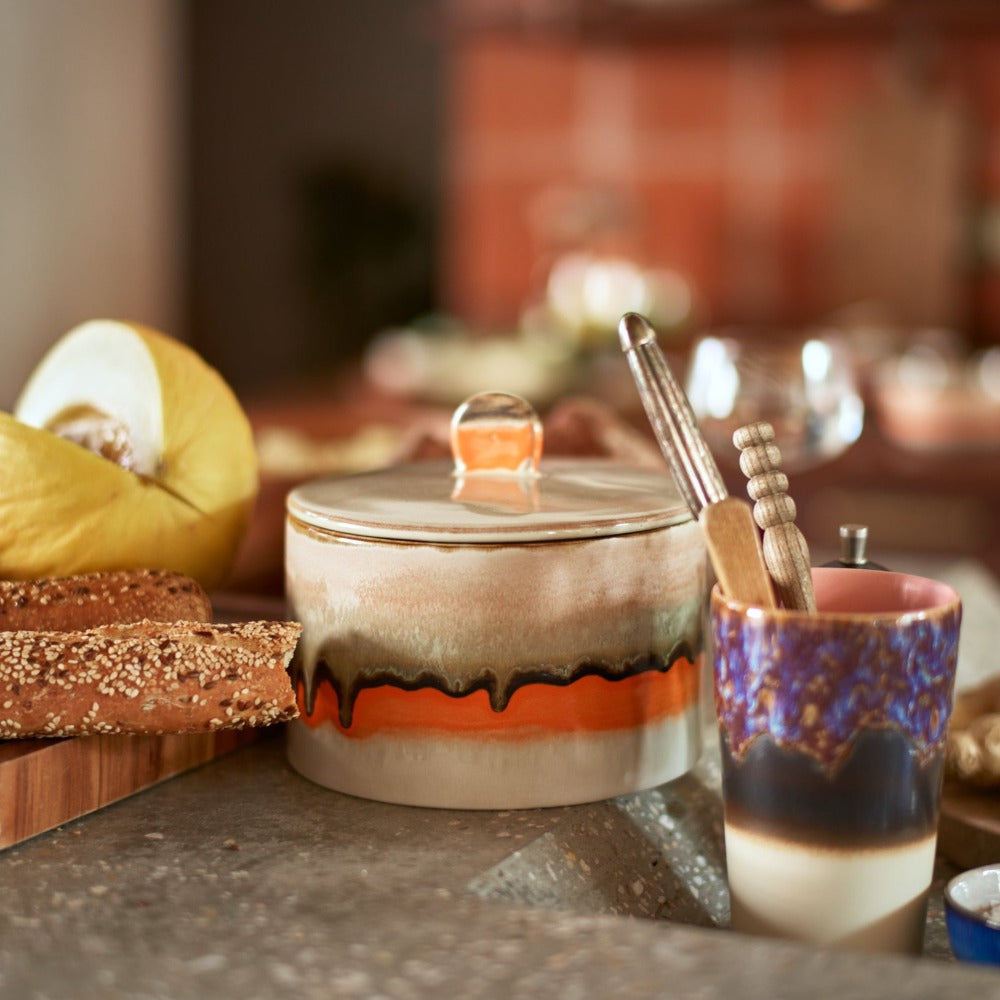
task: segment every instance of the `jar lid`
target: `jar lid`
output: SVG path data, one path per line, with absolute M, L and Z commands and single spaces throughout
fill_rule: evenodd
M 665 465 L 662 473 L 601 459 L 541 459 L 542 427 L 533 409 L 522 399 L 507 394 L 487 393 L 471 397 L 456 410 L 452 422 L 453 465 L 439 461 L 416 462 L 372 472 L 314 480 L 289 492 L 286 507 L 291 518 L 314 528 L 363 538 L 454 544 L 487 544 L 546 541 L 619 535 L 661 528 L 691 520 L 691 515 Z

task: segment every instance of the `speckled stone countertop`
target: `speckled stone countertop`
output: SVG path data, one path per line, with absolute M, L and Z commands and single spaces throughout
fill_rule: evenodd
M 692 773 L 658 789 L 590 805 L 525 811 L 463 812 L 409 808 L 355 799 L 312 785 L 286 765 L 282 733 L 275 732 L 204 767 L 0 854 L 0 996 L 46 1000 L 58 998 L 420 998 L 524 998 L 779 997 L 1000 998 L 1000 971 L 957 964 L 951 957 L 942 920 L 940 886 L 952 869 L 940 862 L 931 901 L 924 958 L 843 955 L 729 932 L 716 754 L 709 739 L 703 759 Z
M 2 854 L 0 864 L 4 900 L 0 921 L 0 994 L 6 997 L 198 998 L 339 997 L 689 997 L 856 996 L 907 997 L 1000 996 L 1000 973 L 956 965 L 933 926 L 940 903 L 932 908 L 927 957 L 918 960 L 847 956 L 736 935 L 726 930 L 727 894 L 721 871 L 721 811 L 708 766 L 660 789 L 594 805 L 519 812 L 447 812 L 365 802 L 312 786 L 287 767 L 278 735 Z

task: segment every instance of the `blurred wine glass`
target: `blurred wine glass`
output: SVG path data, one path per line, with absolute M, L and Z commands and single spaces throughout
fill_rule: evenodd
M 761 419 L 772 423 L 784 470 L 797 471 L 817 466 L 838 456 L 858 438 L 863 427 L 864 407 L 849 354 L 833 333 L 809 331 L 783 332 L 731 330 L 701 337 L 692 348 L 686 390 L 704 436 L 717 458 L 735 460 L 738 456 L 732 442 L 733 432 L 741 426 Z

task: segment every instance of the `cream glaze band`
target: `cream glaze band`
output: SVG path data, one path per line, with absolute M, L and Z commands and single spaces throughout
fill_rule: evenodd
M 297 772 L 318 784 L 348 794 L 400 804 L 451 809 L 521 809 L 592 802 L 655 786 L 685 774 L 697 761 L 701 745 L 698 708 L 693 705 L 679 715 L 628 730 L 596 733 L 548 734 L 514 743 L 423 734 L 390 734 L 360 741 L 343 737 L 331 724 L 313 729 L 300 722 L 290 724 L 288 731 L 288 759 Z

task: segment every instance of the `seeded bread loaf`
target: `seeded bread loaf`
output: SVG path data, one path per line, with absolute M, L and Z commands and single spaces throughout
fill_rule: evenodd
M 287 667 L 301 631 L 299 623 L 262 621 L 223 625 L 142 621 L 71 631 L 0 631 L 0 738 L 121 733 L 189 733 L 262 726 L 290 719 L 298 714 Z
M 167 571 L 142 569 L 85 574 L 47 579 L 0 582 L 0 631 L 36 631 L 41 630 L 74 631 L 102 625 L 143 621 L 210 621 L 212 616 L 211 602 L 202 587 L 191 578 Z

